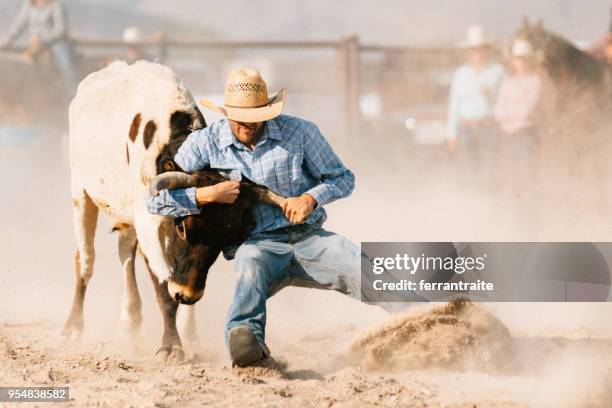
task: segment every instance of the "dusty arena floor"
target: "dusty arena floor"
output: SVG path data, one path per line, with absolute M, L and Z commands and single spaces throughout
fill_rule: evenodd
M 273 353 L 288 366 L 281 371 L 263 370 L 243 373 L 234 371 L 223 356 L 204 347 L 188 354 L 188 361 L 178 365 L 159 363 L 152 356 L 153 344 L 140 339 L 136 345 L 119 340 L 111 342 L 85 341 L 80 344 L 66 343 L 57 335 L 60 327 L 50 324 L 41 323 L 19 325 L 3 324 L 0 339 L 0 383 L 27 386 L 70 386 L 70 403 L 57 406 L 133 407 L 264 406 L 327 407 L 377 406 L 444 407 L 609 407 L 612 402 L 612 339 L 575 339 L 532 337 L 516 339 L 516 355 L 502 356 L 514 368 L 508 372 L 494 374 L 466 370 L 423 369 L 401 372 L 370 371 L 354 366 L 343 366 L 339 357 L 346 352 L 346 346 L 355 333 L 355 327 L 343 327 L 335 332 L 304 336 L 294 343 L 278 347 Z
M 220 259 L 209 274 L 206 294 L 198 306 L 199 345 L 187 349 L 187 362 L 176 366 L 157 362 L 154 355 L 161 338 L 161 319 L 150 282 L 140 259 L 137 263 L 137 277 L 143 301 L 143 326 L 138 337 L 124 338 L 118 321 L 122 292 L 122 277 L 112 228 L 102 218 L 96 238 L 97 256 L 94 275 L 89 285 L 85 307 L 85 334 L 79 343 L 65 342 L 59 334 L 71 302 L 74 286 L 72 225 L 65 137 L 48 135 L 46 139 L 21 146 L 0 149 L 0 162 L 15 171 L 0 173 L 0 183 L 9 194 L 3 195 L 0 209 L 6 215 L 3 227 L 11 233 L 0 234 L 0 385 L 69 386 L 71 402 L 57 406 L 141 407 L 160 406 L 244 406 L 349 407 L 358 406 L 465 407 L 606 408 L 612 406 L 612 309 L 609 304 L 498 304 L 486 306 L 507 328 L 513 347 L 494 355 L 502 364 L 493 370 L 467 365 L 442 368 L 421 358 L 417 367 L 358 364 L 345 356 L 355 339 L 367 331 L 385 324 L 390 318 L 385 312 L 335 293 L 297 288 L 286 288 L 270 300 L 267 339 L 273 355 L 287 366 L 282 371 L 233 372 L 223 345 L 224 318 L 232 296 L 234 276 L 232 264 Z M 381 183 L 370 161 L 346 154 L 339 143 L 341 156 L 357 172 L 358 186 L 352 198 L 330 205 L 327 227 L 358 241 L 434 241 L 448 238 L 457 241 L 565 240 L 610 241 L 606 212 L 584 193 L 575 197 L 580 206 L 570 206 L 568 197 L 547 195 L 555 211 L 547 211 L 538 223 L 528 218 L 513 201 L 444 180 L 453 171 L 436 161 L 430 172 L 415 169 L 428 161 L 406 165 L 404 159 L 410 153 L 399 149 L 386 161 L 390 178 Z M 401 349 L 401 353 L 421 352 L 422 338 Z M 385 203 L 385 211 L 363 218 L 373 203 Z M 399 360 L 414 361 L 400 355 Z

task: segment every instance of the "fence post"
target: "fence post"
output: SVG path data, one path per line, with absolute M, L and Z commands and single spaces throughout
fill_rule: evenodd
M 167 37 L 165 33 L 166 32 L 162 32 L 158 34 L 159 54 L 159 60 L 162 64 L 166 62 L 168 54 L 168 50 Z
M 339 127 L 341 136 L 345 138 L 354 133 L 357 128 L 360 119 L 359 102 L 359 44 L 357 36 L 354 35 L 340 39 L 337 49 L 338 54 L 337 69 L 339 99 L 339 110 L 341 117 Z

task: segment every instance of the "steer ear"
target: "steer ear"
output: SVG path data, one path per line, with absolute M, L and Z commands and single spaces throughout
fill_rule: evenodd
M 187 231 L 185 223 L 185 218 L 180 218 L 175 220 L 175 227 L 178 235 L 181 240 L 185 241 L 187 238 Z
M 173 161 L 168 159 L 166 159 L 161 162 L 161 168 L 162 172 L 178 171 L 177 170 L 176 166 L 177 167 Z

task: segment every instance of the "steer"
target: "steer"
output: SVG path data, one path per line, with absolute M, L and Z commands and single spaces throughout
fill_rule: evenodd
M 190 175 L 173 173 L 156 178 L 163 170 L 179 170 L 166 157 L 177 148 L 193 130 L 207 126 L 188 90 L 170 69 L 161 65 L 141 61 L 132 65 L 122 62 L 116 62 L 84 79 L 81 83 L 69 109 L 69 147 L 74 230 L 77 246 L 75 258 L 76 286 L 72 307 L 63 331 L 64 335 L 71 337 L 79 336 L 84 326 L 83 307 L 86 288 L 92 276 L 95 255 L 94 240 L 98 215 L 100 208 L 115 223 L 113 230 L 118 232 L 119 256 L 123 269 L 125 283 L 120 320 L 131 330 L 137 329 L 141 322 L 141 302 L 135 278 L 134 261 L 138 247 L 143 256 L 153 282 L 164 321 L 164 333 L 158 355 L 166 361 L 181 360 L 184 356 L 176 325 L 176 315 L 179 302 L 192 303 L 201 297 L 208 269 L 217 257 L 221 247 L 227 243 L 237 243 L 249 233 L 248 211 L 256 199 L 278 203 L 282 198 L 263 193 L 263 189 L 245 181 L 243 197 L 234 205 L 210 205 L 199 215 L 176 220 L 147 213 L 145 202 L 150 181 L 155 178 L 152 189 L 182 185 L 205 185 L 223 180 L 212 171 Z M 189 307 L 188 322 L 194 323 L 193 307 Z

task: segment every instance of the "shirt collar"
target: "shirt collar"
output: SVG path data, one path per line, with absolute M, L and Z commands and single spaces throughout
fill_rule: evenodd
M 219 136 L 219 148 L 223 149 L 233 144 L 237 147 L 243 147 L 243 145 L 236 139 L 231 130 L 228 119 L 225 122 L 221 128 Z M 282 136 L 279 128 L 274 119 L 272 119 L 265 122 L 264 127 L 261 138 L 258 144 L 261 144 L 269 138 L 275 140 L 282 140 Z

